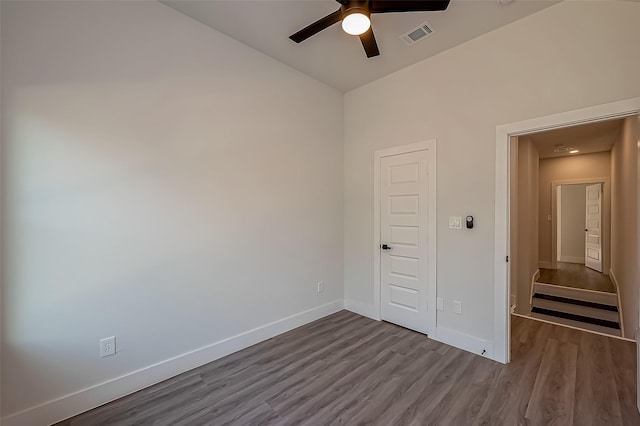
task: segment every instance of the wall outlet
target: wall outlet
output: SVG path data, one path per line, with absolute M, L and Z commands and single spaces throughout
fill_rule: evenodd
M 463 302 L 454 300 L 453 303 L 454 313 L 460 315 L 462 315 L 462 303 Z
M 462 228 L 462 217 L 458 217 L 450 216 L 449 219 L 449 229 L 461 230 Z
M 323 293 L 324 291 L 324 283 L 323 281 L 319 281 L 318 283 L 317 281 L 317 292 L 319 293 Z
M 443 298 L 437 298 L 436 300 L 437 304 L 436 308 L 438 309 L 436 310 L 443 311 L 444 309 L 444 303 Z
M 116 352 L 116 348 L 115 335 L 110 337 L 106 338 L 100 340 L 100 354 L 99 352 L 100 357 L 104 357 L 114 355 Z

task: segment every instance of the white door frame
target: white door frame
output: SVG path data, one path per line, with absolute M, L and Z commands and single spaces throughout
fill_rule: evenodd
M 567 127 L 594 122 L 626 117 L 640 114 L 640 97 L 619 101 L 527 120 L 496 126 L 495 207 L 494 307 L 494 359 L 499 362 L 506 363 L 510 361 L 509 272 L 510 264 L 506 260 L 510 253 L 509 240 L 509 206 L 510 202 L 509 193 L 509 145 L 510 137 L 523 135 L 531 133 Z
M 428 336 L 435 337 L 436 325 L 436 297 L 437 293 L 436 272 L 436 211 L 436 139 L 426 141 L 382 150 L 374 152 L 374 236 L 373 240 L 374 288 L 374 309 L 375 319 L 381 320 L 381 277 L 380 246 L 381 242 L 380 231 L 380 160 L 384 157 L 426 150 L 428 151 L 428 223 L 427 227 L 429 236 L 427 245 L 428 273 L 428 304 L 427 309 L 430 324 L 427 329 Z

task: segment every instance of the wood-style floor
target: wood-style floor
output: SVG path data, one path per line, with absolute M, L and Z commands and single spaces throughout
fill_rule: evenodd
M 640 416 L 636 408 L 636 389 L 635 344 L 520 317 L 512 317 L 512 363 L 505 365 L 434 341 L 423 335 L 383 322 L 377 322 L 346 311 L 342 311 L 66 421 L 58 425 L 383 425 L 640 425 Z
M 603 274 L 589 268 L 581 264 L 558 262 L 558 269 L 540 269 L 540 276 L 537 282 L 564 286 L 604 292 L 615 293 L 615 288 L 609 276 Z

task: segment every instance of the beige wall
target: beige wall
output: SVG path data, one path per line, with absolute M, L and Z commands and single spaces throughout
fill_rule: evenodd
M 561 201 L 558 202 L 561 214 L 558 221 L 561 226 L 557 229 L 560 242 L 558 250 L 558 260 L 567 262 L 584 263 L 585 251 L 585 237 L 586 197 L 586 184 L 579 185 L 563 185 L 560 187 L 561 191 Z
M 611 155 L 609 151 L 597 153 L 547 159 L 540 160 L 539 191 L 539 261 L 545 266 L 553 261 L 552 250 L 552 223 L 548 218 L 552 213 L 552 181 L 609 177 Z M 609 265 L 610 254 L 609 239 L 609 226 L 608 221 L 610 208 L 608 204 L 608 189 L 605 184 L 603 227 L 605 233 L 603 249 L 604 253 L 604 266 Z
M 637 179 L 638 173 L 637 155 L 638 125 L 636 116 L 625 119 L 621 139 L 613 146 L 611 161 L 612 193 L 612 223 L 611 242 L 612 256 L 611 271 L 615 277 L 619 289 L 624 319 L 625 336 L 632 338 L 638 325 L 638 287 L 639 283 L 638 264 L 638 238 L 637 219 L 638 183 Z
M 495 166 L 496 126 L 639 96 L 640 56 L 628 54 L 636 51 L 640 33 L 640 2 L 562 2 L 345 94 L 345 174 L 344 201 L 345 298 L 369 312 L 374 312 L 373 259 L 373 153 L 377 150 L 437 138 L 437 293 L 445 302 L 445 311 L 438 311 L 437 325 L 473 338 L 493 340 L 495 327 Z M 477 223 L 472 231 L 453 231 L 448 228 L 448 216 L 473 214 Z M 451 300 L 461 300 L 464 305 L 463 315 L 455 315 Z
M 537 236 L 538 222 L 537 208 L 538 202 L 538 191 L 539 155 L 535 146 L 529 139 L 520 139 L 518 145 L 518 193 L 517 197 L 518 211 L 518 218 L 517 222 L 518 230 L 518 254 L 516 259 L 517 265 L 517 302 L 516 313 L 528 314 L 531 308 L 530 304 L 531 278 L 538 268 L 538 240 Z

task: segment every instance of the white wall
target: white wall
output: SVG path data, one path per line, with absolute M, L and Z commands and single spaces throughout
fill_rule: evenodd
M 637 221 L 638 213 L 637 209 L 638 197 L 638 168 L 637 155 L 638 147 L 638 117 L 629 117 L 624 120 L 622 132 L 618 141 L 614 144 L 611 153 L 612 200 L 611 211 L 612 218 L 611 225 L 611 247 L 612 253 L 611 271 L 617 283 L 620 294 L 624 324 L 624 337 L 634 338 L 638 326 L 640 271 L 637 261 L 639 248 Z
M 559 223 L 561 225 L 558 230 L 560 246 L 559 253 L 559 260 L 565 262 L 584 263 L 585 257 L 585 235 L 586 205 L 586 185 L 560 185 L 561 199 L 558 203 L 561 213 Z
M 640 35 L 640 2 L 563 2 L 348 93 L 345 101 L 345 297 L 367 305 L 373 302 L 373 211 L 373 151 L 437 137 L 438 143 L 438 224 L 437 277 L 438 295 L 445 299 L 445 311 L 437 313 L 439 325 L 479 338 L 494 339 L 494 194 L 495 134 L 498 125 L 633 97 L 640 95 L 640 56 L 634 55 Z M 473 214 L 477 224 L 472 232 L 448 231 L 448 216 Z M 463 301 L 464 316 L 454 315 L 452 307 L 453 298 Z
M 156 2 L 2 2 L 2 56 L 3 216 L 2 379 L 3 415 L 11 414 L 286 317 L 343 298 L 343 98 L 342 94 Z M 116 334 L 119 354 L 108 358 L 98 358 L 98 339 Z M 317 295 L 316 281 L 324 280 L 326 292 Z

